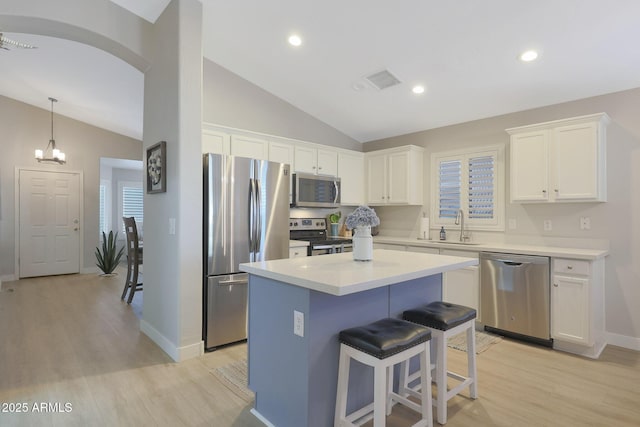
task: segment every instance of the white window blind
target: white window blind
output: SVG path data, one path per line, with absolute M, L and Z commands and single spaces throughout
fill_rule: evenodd
M 500 197 L 504 181 L 503 172 L 501 167 L 503 147 L 496 146 L 473 150 L 457 151 L 432 154 L 432 170 L 436 175 L 432 181 L 432 189 L 431 202 L 434 207 L 432 219 L 432 224 L 436 226 L 448 226 L 453 225 L 459 210 L 463 211 L 466 220 L 465 224 L 469 229 L 486 230 L 504 230 L 504 202 Z
M 142 187 L 136 187 L 122 186 L 122 217 L 134 217 L 137 223 L 142 223 L 144 218 L 143 213 L 143 191 Z M 122 226 L 124 231 L 124 223 Z
M 495 160 L 493 156 L 484 156 L 480 157 L 470 157 L 468 163 L 469 172 L 468 189 L 468 219 L 478 219 L 476 218 L 491 219 L 494 217 L 494 210 L 495 166 L 494 168 Z
M 439 218 L 455 218 L 458 211 L 461 207 L 461 193 L 462 171 L 460 159 L 459 160 L 445 161 L 440 162 L 439 169 Z
M 102 232 L 107 233 L 106 224 L 106 185 L 100 185 L 99 188 L 99 228 L 100 236 L 102 236 Z

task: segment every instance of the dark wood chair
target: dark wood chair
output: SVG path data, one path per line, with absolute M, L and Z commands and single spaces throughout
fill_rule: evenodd
M 139 243 L 137 228 L 134 217 L 123 217 L 125 227 L 126 241 L 127 269 L 127 274 L 124 288 L 122 294 L 121 299 L 123 301 L 129 289 L 129 295 L 127 301 L 129 305 L 132 301 L 136 291 L 142 291 L 142 275 L 139 270 L 139 266 L 143 264 L 143 253 Z

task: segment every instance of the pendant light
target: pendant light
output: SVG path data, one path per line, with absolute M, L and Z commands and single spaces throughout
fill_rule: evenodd
M 62 164 L 66 164 L 66 157 L 65 153 L 56 148 L 56 143 L 53 136 L 53 103 L 58 101 L 51 97 L 47 98 L 51 101 L 51 138 L 45 150 L 35 149 L 35 157 L 38 162 L 48 162 Z M 45 155 L 48 151 L 51 147 L 51 157 L 45 157 Z

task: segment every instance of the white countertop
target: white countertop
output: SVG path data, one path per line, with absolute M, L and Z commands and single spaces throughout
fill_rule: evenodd
M 376 249 L 373 253 L 373 260 L 369 262 L 354 261 L 351 253 L 345 253 L 257 262 L 240 264 L 240 270 L 259 276 L 287 283 L 304 288 L 339 296 L 360 292 L 423 277 L 478 264 L 478 259 L 390 250 Z
M 310 242 L 308 241 L 293 240 L 289 240 L 289 246 L 290 248 L 299 247 L 305 247 L 309 246 Z
M 593 260 L 605 257 L 609 254 L 609 250 L 597 249 L 587 249 L 564 247 L 501 243 L 462 244 L 442 242 L 437 240 L 422 240 L 398 237 L 376 236 L 373 243 L 379 243 L 396 244 L 444 249 L 479 252 L 494 252 L 533 255 L 579 259 Z

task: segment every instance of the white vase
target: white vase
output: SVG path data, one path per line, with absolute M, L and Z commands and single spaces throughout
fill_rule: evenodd
M 373 256 L 373 240 L 371 234 L 371 226 L 359 226 L 355 228 L 355 233 L 352 238 L 353 242 L 353 259 L 356 261 L 371 261 Z

